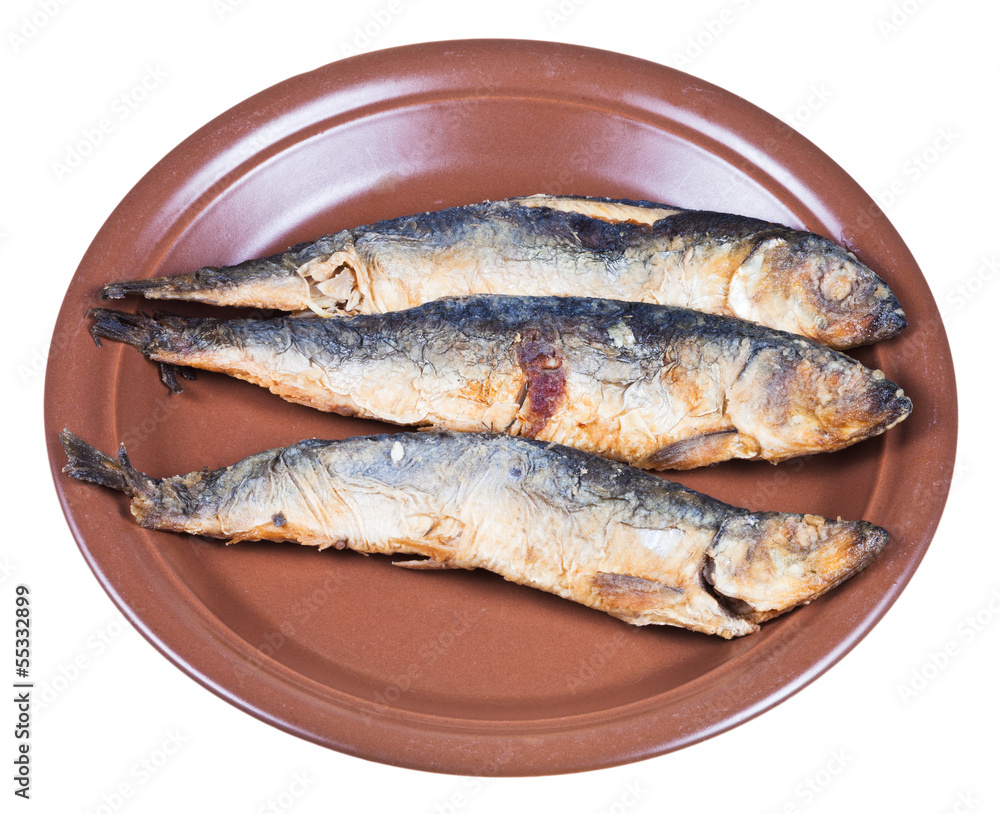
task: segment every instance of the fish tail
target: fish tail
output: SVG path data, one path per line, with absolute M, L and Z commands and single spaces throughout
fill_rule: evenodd
M 157 332 L 158 322 L 154 318 L 142 313 L 133 314 L 102 308 L 94 308 L 89 310 L 87 316 L 95 320 L 90 332 L 99 346 L 101 337 L 131 345 L 144 353 L 149 349 Z
M 149 358 L 153 359 L 155 350 L 170 346 L 171 340 L 176 338 L 185 326 L 183 318 L 159 314 L 152 316 L 141 313 L 134 314 L 101 308 L 92 308 L 87 315 L 95 320 L 91 329 L 91 335 L 100 347 L 102 337 L 133 346 Z M 174 393 L 180 393 L 183 389 L 178 380 L 178 375 L 189 380 L 193 378 L 193 374 L 189 369 L 157 359 L 159 363 L 161 381 Z
M 151 495 L 157 481 L 134 469 L 129 461 L 124 444 L 120 445 L 117 460 L 94 448 L 66 429 L 59 434 L 59 439 L 68 458 L 68 462 L 62 471 L 73 478 L 94 483 L 123 492 L 132 497 Z

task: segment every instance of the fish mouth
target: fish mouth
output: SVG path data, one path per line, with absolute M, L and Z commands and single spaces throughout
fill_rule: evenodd
M 815 325 L 815 338 L 822 343 L 839 350 L 869 345 L 896 336 L 904 330 L 908 324 L 905 314 L 897 298 L 879 283 L 881 297 L 876 304 L 860 308 L 845 305 L 838 315 L 835 306 L 828 311 L 826 317 Z
M 870 417 L 870 425 L 856 440 L 880 434 L 906 419 L 913 410 L 913 402 L 898 385 L 886 379 L 879 386 L 871 390 L 866 402 L 867 412 Z
M 852 348 L 867 346 L 896 336 L 906 328 L 908 323 L 902 309 L 897 306 L 880 306 L 876 312 L 866 318 L 846 317 L 842 319 L 826 318 L 825 323 L 817 323 L 811 329 L 813 338 L 834 349 L 844 351 Z
M 873 343 L 896 336 L 904 330 L 908 324 L 904 311 L 895 296 L 889 295 L 882 302 L 871 318 L 868 331 L 868 345 Z
M 899 386 L 884 378 L 877 386 L 871 387 L 856 401 L 848 403 L 841 409 L 834 411 L 834 419 L 826 421 L 833 430 L 839 427 L 840 440 L 838 444 L 829 446 L 830 450 L 843 448 L 880 435 L 906 419 L 913 410 L 913 402 Z

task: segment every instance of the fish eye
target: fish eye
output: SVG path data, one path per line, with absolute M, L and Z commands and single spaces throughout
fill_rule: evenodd
M 820 291 L 824 298 L 832 302 L 842 302 L 850 297 L 857 285 L 857 276 L 852 268 L 843 263 L 823 274 L 820 283 Z

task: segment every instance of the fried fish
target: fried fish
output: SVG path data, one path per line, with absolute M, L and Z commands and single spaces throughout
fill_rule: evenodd
M 912 403 L 883 373 L 818 343 L 738 319 L 660 305 L 587 298 L 483 295 L 439 300 L 406 310 L 328 320 L 313 316 L 227 320 L 127 313 L 94 308 L 92 335 L 130 344 L 171 372 L 176 365 L 222 372 L 264 386 L 287 400 L 331 412 L 421 427 L 500 432 L 568 445 L 648 469 L 684 469 L 736 458 L 779 461 L 795 456 L 839 449 L 887 430 L 910 414 Z
M 231 542 L 267 540 L 414 557 L 394 564 L 411 568 L 488 569 L 513 582 L 544 590 L 597 609 L 635 625 L 668 624 L 727 638 L 754 633 L 761 622 L 816 598 L 865 567 L 880 553 L 888 538 L 887 531 L 864 521 L 829 520 L 809 514 L 749 513 L 639 470 L 573 449 L 503 435 L 435 432 L 352 438 L 341 441 L 310 440 L 256 454 L 223 469 L 156 480 L 133 469 L 122 445 L 116 461 L 65 430 L 59 437 L 69 458 L 64 473 L 130 494 L 132 514 L 142 527 L 219 538 Z
M 129 295 L 291 311 L 311 310 L 323 316 L 378 313 L 409 308 L 442 297 L 487 293 L 597 297 L 673 305 L 737 317 L 809 337 L 838 349 L 868 344 L 896 335 L 907 325 L 903 310 L 885 282 L 853 254 L 823 236 L 744 216 L 682 209 L 655 203 L 605 199 L 538 195 L 455 207 L 387 220 L 338 232 L 272 256 L 223 267 L 207 267 L 189 274 L 108 283 L 101 295 L 117 299 Z

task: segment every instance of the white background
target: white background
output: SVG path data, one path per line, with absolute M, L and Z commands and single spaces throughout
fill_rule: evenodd
M 1000 811 L 997 756 L 1000 583 L 996 524 L 995 423 L 998 236 L 998 7 L 987 3 L 883 0 L 814 4 L 781 0 L 723 0 L 706 4 L 625 0 L 478 3 L 438 0 L 322 2 L 311 0 L 182 0 L 154 5 L 116 0 L 8 0 L 0 13 L 0 75 L 2 82 L 0 260 L 5 286 L 4 333 L 7 423 L 3 494 L 7 531 L 0 543 L 1 652 L 12 645 L 14 586 L 28 583 L 35 601 L 33 677 L 50 701 L 34 713 L 32 801 L 13 798 L 14 705 L 0 715 L 0 790 L 3 811 L 289 811 L 388 810 L 491 812 L 515 810 L 811 812 L 875 811 Z M 45 356 L 60 300 L 87 246 L 121 198 L 163 155 L 204 123 L 243 99 L 287 77 L 361 51 L 424 41 L 468 37 L 506 37 L 561 41 L 609 49 L 677 67 L 734 92 L 789 122 L 845 168 L 884 208 L 923 268 L 948 326 L 958 377 L 962 419 L 956 479 L 938 534 L 915 578 L 878 627 L 840 663 L 796 696 L 747 724 L 680 752 L 613 769 L 546 778 L 477 780 L 398 769 L 334 753 L 277 731 L 222 701 L 174 667 L 126 623 L 88 570 L 60 513 L 45 455 L 42 419 Z M 54 168 L 99 120 L 113 114 L 114 129 L 68 174 Z M 149 76 L 159 77 L 128 116 L 112 106 Z M 0 676 L 14 672 L 0 651 Z

